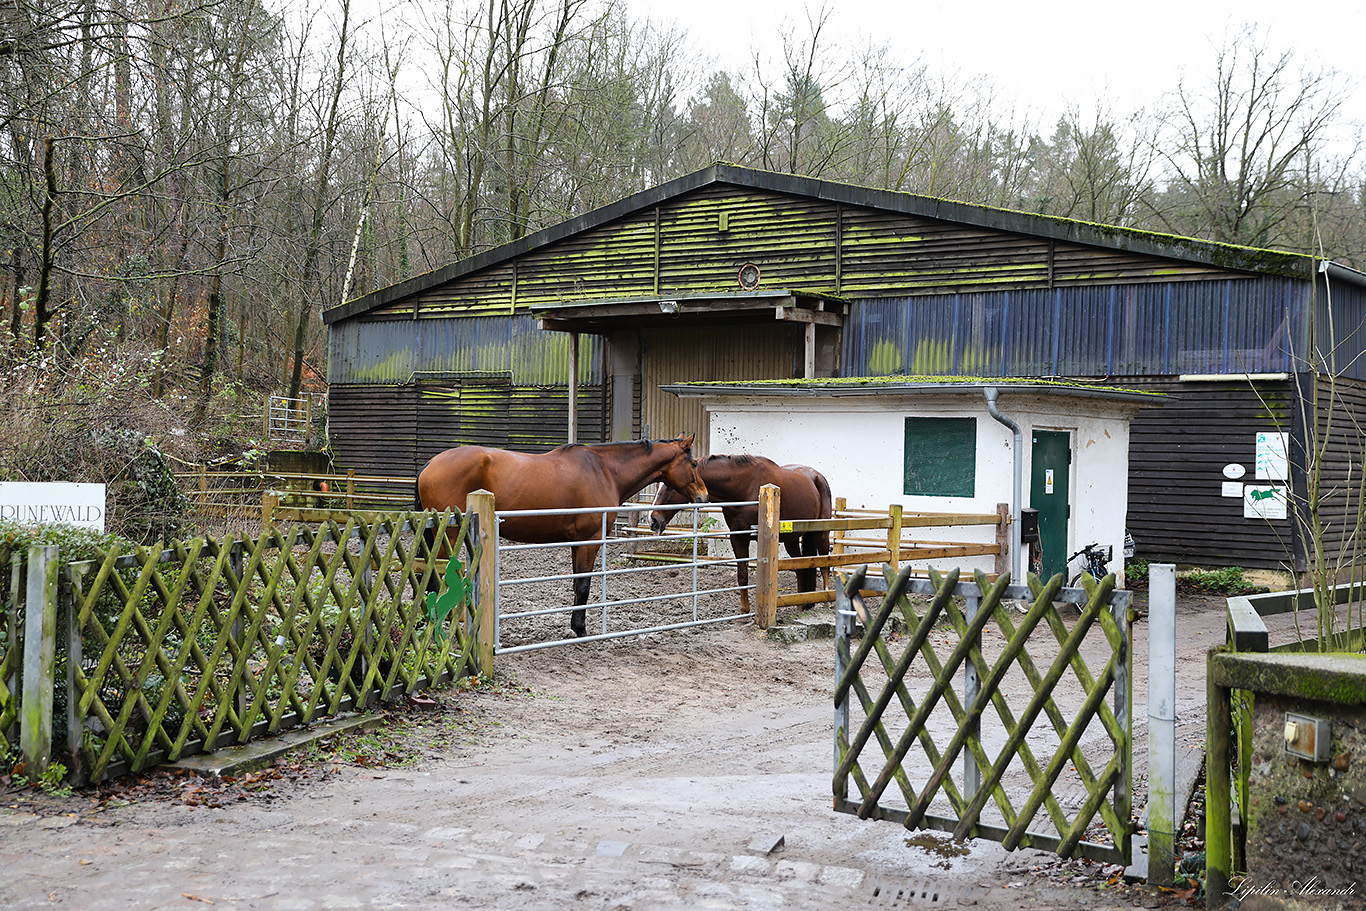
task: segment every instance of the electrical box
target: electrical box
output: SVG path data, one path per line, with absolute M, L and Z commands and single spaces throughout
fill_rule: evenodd
M 1331 757 L 1331 724 L 1326 720 L 1288 712 L 1285 716 L 1284 736 L 1287 753 L 1313 762 L 1326 763 Z
M 1026 545 L 1039 541 L 1039 517 L 1038 510 L 1033 508 L 1023 508 L 1021 512 L 1021 544 Z

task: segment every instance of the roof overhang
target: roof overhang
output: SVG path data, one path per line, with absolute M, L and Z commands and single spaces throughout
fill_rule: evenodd
M 843 299 L 807 292 L 774 289 L 761 291 L 721 292 L 704 294 L 642 297 L 616 300 L 562 301 L 533 305 L 530 310 L 543 329 L 571 332 L 601 334 L 629 328 L 663 328 L 686 325 L 753 323 L 774 320 L 839 327 L 843 325 L 849 307 Z
M 738 383 L 705 382 L 664 385 L 660 389 L 679 396 L 712 399 L 740 397 L 751 398 L 775 398 L 900 397 L 922 395 L 970 394 L 981 397 L 987 388 L 995 388 L 1003 401 L 1013 396 L 1082 398 L 1099 400 L 1135 408 L 1160 407 L 1171 397 L 1166 394 L 1121 388 L 1049 381 L 978 378 L 952 379 L 838 378 L 821 380 L 758 381 Z

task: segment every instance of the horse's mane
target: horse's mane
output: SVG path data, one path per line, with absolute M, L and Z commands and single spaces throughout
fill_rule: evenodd
M 651 454 L 656 444 L 673 443 L 679 441 L 675 439 L 662 439 L 658 440 L 643 439 L 631 441 L 612 441 L 592 444 L 568 443 L 556 447 L 554 451 L 565 451 L 577 448 L 637 447 L 641 447 L 646 455 Z M 686 452 L 691 453 L 691 447 L 687 448 Z
M 771 460 L 761 456 L 756 456 L 749 454 L 736 454 L 732 455 L 724 454 L 714 454 L 704 457 L 703 462 L 707 462 L 724 460 L 734 464 L 743 466 L 760 464 L 762 462 L 771 462 Z

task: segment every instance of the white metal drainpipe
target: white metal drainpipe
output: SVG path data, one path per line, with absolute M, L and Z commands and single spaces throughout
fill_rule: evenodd
M 988 386 L 984 390 L 988 411 L 994 419 L 1011 430 L 1014 436 L 1013 457 L 1013 487 L 1012 491 L 1010 544 L 1011 552 L 1011 581 L 1016 584 L 1022 584 L 1024 580 L 1021 571 L 1021 508 L 1023 484 L 1023 435 L 1019 426 L 1000 412 L 997 406 L 998 388 Z

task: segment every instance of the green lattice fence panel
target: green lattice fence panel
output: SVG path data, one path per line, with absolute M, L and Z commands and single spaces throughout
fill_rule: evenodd
M 177 542 L 164 550 L 110 551 L 97 560 L 68 566 L 71 611 L 80 633 L 70 675 L 81 732 L 77 749 L 83 777 L 95 780 L 277 732 L 474 673 L 474 616 L 468 598 L 437 613 L 427 606 L 427 588 L 442 578 L 428 538 L 414 530 L 434 520 L 436 541 L 450 532 L 454 551 L 471 567 L 477 557 L 467 515 L 398 514 L 268 531 L 259 538 L 235 537 Z
M 1129 863 L 1131 843 L 1131 729 L 1130 594 L 1116 589 L 1113 575 L 1078 590 L 1063 590 L 1061 574 L 1045 584 L 1031 574 L 1028 586 L 1009 586 L 1009 576 L 960 583 L 957 571 L 920 581 L 884 565 L 882 578 L 866 579 L 862 570 L 848 581 L 840 598 L 841 633 L 837 638 L 836 737 L 839 755 L 833 783 L 836 809 L 866 818 L 894 820 L 910 828 L 930 828 L 999 841 L 1008 848 L 1033 847 L 1103 861 Z M 861 640 L 850 636 L 856 612 L 867 618 Z M 862 593 L 883 595 L 875 610 L 865 606 Z

